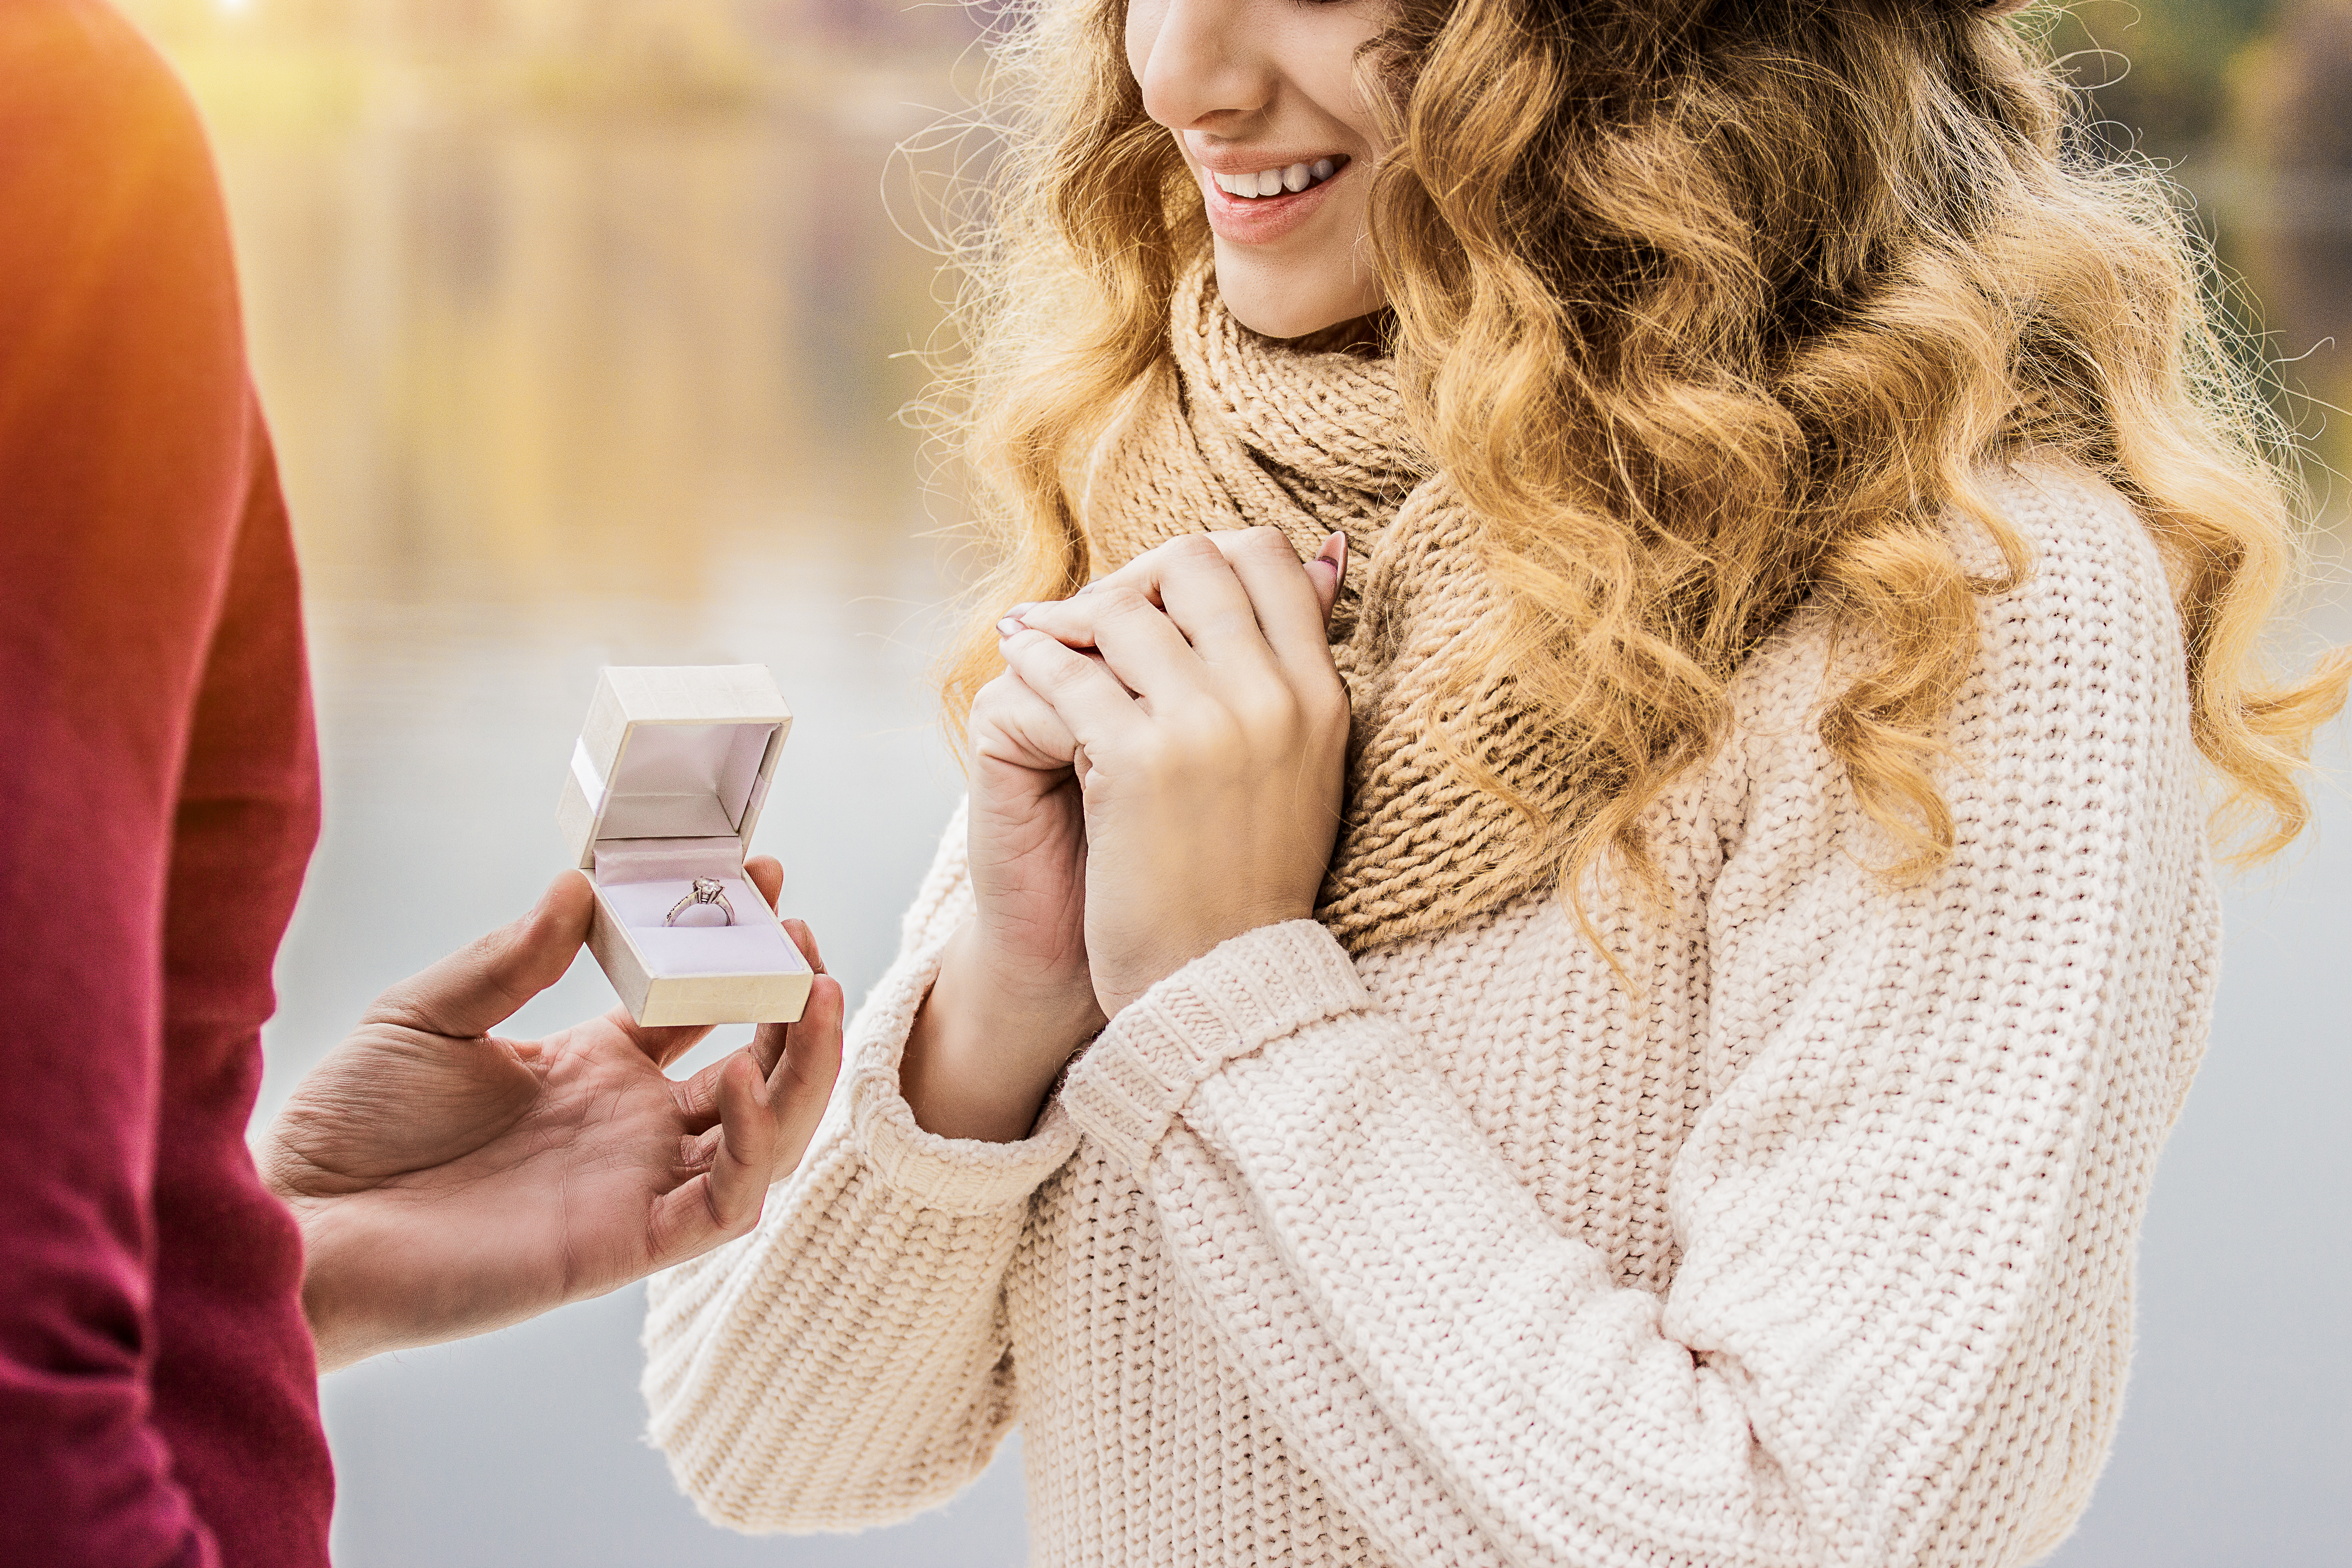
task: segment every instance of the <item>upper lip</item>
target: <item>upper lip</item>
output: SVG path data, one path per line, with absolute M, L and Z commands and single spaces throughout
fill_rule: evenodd
M 1338 163 L 1350 155 L 1328 149 L 1285 153 L 1255 151 L 1226 151 L 1206 152 L 1194 147 L 1190 149 L 1195 162 L 1211 173 L 1235 175 L 1283 168 L 1300 163 L 1311 165 L 1320 160 L 1328 158 Z

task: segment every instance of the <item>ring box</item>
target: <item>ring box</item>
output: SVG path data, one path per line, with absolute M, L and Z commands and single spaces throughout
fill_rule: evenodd
M 588 943 L 635 1021 L 648 1026 L 797 1021 L 814 980 L 803 957 L 745 873 L 743 860 L 793 718 L 767 668 L 758 665 L 608 668 L 601 673 L 558 808 L 558 823 L 577 865 L 589 875 L 596 898 Z M 713 923 L 716 908 L 690 903 L 675 926 L 666 921 L 682 899 L 691 900 L 696 878 L 716 879 L 732 910 L 732 923 Z

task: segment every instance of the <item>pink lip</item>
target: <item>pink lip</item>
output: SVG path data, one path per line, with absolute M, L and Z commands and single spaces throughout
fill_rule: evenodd
M 1207 216 L 1213 232 L 1222 239 L 1243 245 L 1268 245 L 1289 235 L 1308 220 L 1328 194 L 1355 169 L 1358 162 L 1352 159 L 1329 178 L 1299 192 L 1262 198 L 1235 197 L 1217 185 L 1204 167 L 1195 164 L 1196 180 L 1203 191 Z

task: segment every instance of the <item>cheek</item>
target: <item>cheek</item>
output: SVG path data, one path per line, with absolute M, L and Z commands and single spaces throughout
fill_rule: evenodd
M 1339 28 L 1328 26 L 1314 38 L 1312 47 L 1298 50 L 1295 79 L 1303 93 L 1327 116 L 1347 128 L 1378 156 L 1387 151 L 1359 78 L 1357 62 L 1360 49 L 1378 34 L 1359 16 L 1333 16 L 1331 22 L 1345 21 L 1350 25 Z

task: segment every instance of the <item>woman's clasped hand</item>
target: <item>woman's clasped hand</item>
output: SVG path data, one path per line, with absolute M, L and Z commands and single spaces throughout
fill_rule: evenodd
M 1068 599 L 1014 606 L 998 626 L 1007 671 L 980 691 L 970 716 L 970 866 L 976 911 L 950 942 L 938 980 L 908 1041 L 902 1087 L 919 1124 L 940 1135 L 1008 1141 L 1025 1135 L 1069 1055 L 1149 986 L 1235 935 L 1312 914 L 1339 826 L 1349 710 L 1325 630 L 1346 564 L 1346 536 L 1335 532 L 1305 568 L 1280 530 L 1263 528 L 1183 536 L 1159 546 Z

